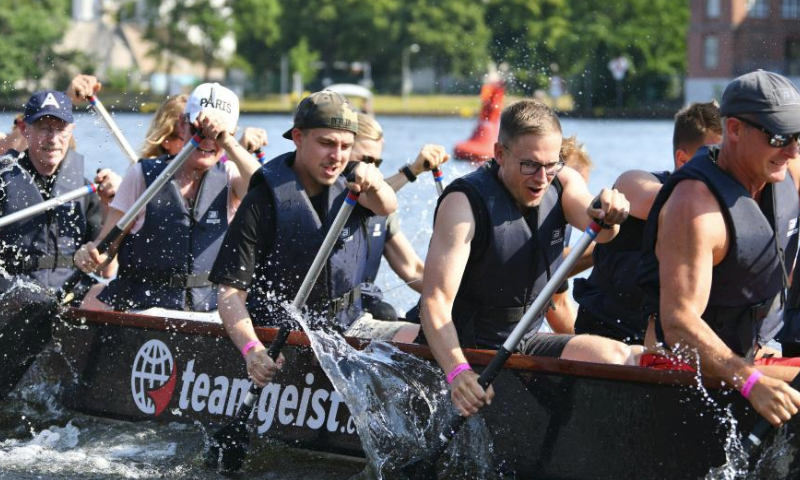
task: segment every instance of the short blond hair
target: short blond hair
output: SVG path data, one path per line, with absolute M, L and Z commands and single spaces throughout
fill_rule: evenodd
M 370 115 L 363 113 L 358 113 L 358 131 L 356 137 L 356 142 L 360 138 L 369 140 L 378 141 L 382 140 L 384 135 L 382 128 L 375 118 Z
M 578 171 L 584 170 L 588 171 L 593 168 L 593 163 L 586 149 L 584 144 L 578 141 L 576 135 L 571 136 L 563 139 L 560 154 L 561 158 L 565 163 L 568 166 Z
M 141 156 L 144 158 L 154 158 L 164 155 L 168 153 L 161 144 L 166 140 L 177 135 L 177 125 L 179 120 L 185 109 L 188 97 L 183 94 L 166 99 L 158 108 L 147 132 L 142 148 Z
M 562 130 L 559 119 L 553 110 L 537 100 L 523 99 L 505 108 L 501 114 L 498 140 L 501 145 L 508 146 L 520 136 L 530 134 L 541 136 L 551 133 L 561 134 Z

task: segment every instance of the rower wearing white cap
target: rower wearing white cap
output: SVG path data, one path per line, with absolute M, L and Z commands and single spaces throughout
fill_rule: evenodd
M 84 307 L 124 310 L 158 307 L 194 311 L 210 311 L 217 308 L 216 290 L 208 280 L 208 275 L 230 221 L 246 191 L 251 176 L 261 165 L 234 137 L 239 115 L 239 100 L 232 91 L 213 82 L 199 85 L 192 93 L 178 126 L 179 134 L 185 142 L 200 129 L 205 138 L 167 185 L 153 199 L 120 244 L 114 246 L 109 252 L 112 257 L 118 251 L 119 270 L 116 278 L 98 295 L 97 300 Z M 171 157 L 167 155 L 152 159 L 142 159 L 129 170 L 120 186 L 100 236 L 104 236 L 167 165 Z M 84 271 L 93 271 L 108 258 L 99 254 L 91 241 L 76 253 L 75 264 Z M 224 152 L 230 161 L 223 163 L 218 161 Z

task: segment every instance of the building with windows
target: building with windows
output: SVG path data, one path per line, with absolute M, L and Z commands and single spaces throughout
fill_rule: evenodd
M 800 85 L 800 0 L 691 0 L 691 17 L 688 35 L 688 67 L 685 88 L 686 102 L 707 101 L 711 98 L 719 99 L 727 83 L 737 76 L 759 68 L 776 72 L 791 78 L 796 84 Z

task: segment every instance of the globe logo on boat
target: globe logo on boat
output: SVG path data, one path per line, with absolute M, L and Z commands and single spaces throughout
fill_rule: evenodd
M 161 341 L 153 339 L 148 341 L 140 347 L 133 362 L 131 374 L 131 393 L 136 405 L 142 413 L 158 416 L 165 410 L 171 398 L 176 385 L 177 373 L 176 365 L 171 352 L 167 345 Z

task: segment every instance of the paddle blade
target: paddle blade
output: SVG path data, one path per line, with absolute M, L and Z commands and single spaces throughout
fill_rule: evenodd
M 0 399 L 4 398 L 10 393 L 51 338 L 53 321 L 58 311 L 58 304 L 54 295 L 42 288 L 34 285 L 15 285 L 0 297 L 0 366 Z
M 438 477 L 438 467 L 439 461 L 443 456 L 456 434 L 465 423 L 467 418 L 454 414 L 447 421 L 447 425 L 436 439 L 434 443 L 426 452 L 402 466 L 400 470 L 409 480 L 436 480 Z
M 233 473 L 240 470 L 250 448 L 250 437 L 247 425 L 247 416 L 244 419 L 238 418 L 214 434 L 209 441 L 205 454 L 205 464 L 207 468 L 223 473 Z

